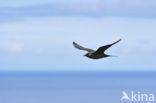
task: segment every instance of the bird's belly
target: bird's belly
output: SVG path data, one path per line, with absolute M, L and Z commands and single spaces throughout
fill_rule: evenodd
M 97 55 L 91 55 L 90 58 L 95 59 L 99 59 L 105 57 L 103 54 L 99 54 Z

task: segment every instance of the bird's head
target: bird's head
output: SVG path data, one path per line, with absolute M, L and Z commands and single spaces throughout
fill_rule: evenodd
M 83 56 L 89 57 L 89 53 L 88 53 Z

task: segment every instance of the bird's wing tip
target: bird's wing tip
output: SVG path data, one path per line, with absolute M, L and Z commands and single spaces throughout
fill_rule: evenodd
M 73 44 L 77 44 L 74 42 L 73 40 Z
M 123 39 L 120 38 L 117 42 L 121 41 Z

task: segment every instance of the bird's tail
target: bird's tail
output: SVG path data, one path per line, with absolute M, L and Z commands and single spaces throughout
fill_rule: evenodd
M 119 56 L 109 55 L 109 57 L 117 57 Z

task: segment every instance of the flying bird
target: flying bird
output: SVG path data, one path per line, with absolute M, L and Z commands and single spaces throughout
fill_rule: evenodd
M 108 55 L 104 53 L 105 51 L 113 45 L 119 42 L 120 41 L 122 40 L 120 38 L 119 40 L 111 44 L 106 45 L 98 48 L 96 51 L 92 49 L 86 48 L 82 46 L 81 46 L 78 44 L 74 42 L 73 43 L 74 47 L 78 49 L 87 51 L 88 53 L 83 56 L 85 56 L 92 59 L 98 59 L 106 57 L 110 57 L 113 55 Z

